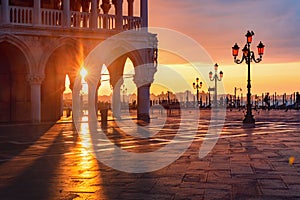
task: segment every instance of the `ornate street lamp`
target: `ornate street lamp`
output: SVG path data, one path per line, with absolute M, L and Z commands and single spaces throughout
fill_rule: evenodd
M 199 104 L 199 89 L 203 88 L 202 87 L 202 82 L 199 83 L 199 78 L 196 78 L 196 84 L 194 81 L 193 86 L 193 88 L 196 89 L 197 93 L 197 107 Z
M 251 97 L 251 88 L 250 69 L 250 64 L 253 60 L 256 64 L 262 61 L 262 57 L 264 53 L 264 47 L 265 47 L 261 41 L 258 46 L 257 45 L 259 58 L 256 59 L 253 51 L 251 51 L 250 47 L 254 33 L 253 31 L 248 31 L 246 35 L 246 44 L 242 50 L 243 54 L 242 59 L 237 59 L 237 58 L 239 51 L 239 47 L 236 42 L 235 44 L 232 48 L 232 54 L 234 58 L 234 62 L 238 64 L 242 64 L 245 59 L 246 64 L 248 64 L 248 73 L 247 90 L 248 88 L 247 95 L 247 112 L 243 121 L 244 124 L 255 124 L 255 120 L 252 114 Z
M 209 72 L 209 78 L 211 81 L 215 81 L 214 96 L 214 104 L 216 108 L 217 106 L 217 81 L 221 81 L 223 77 L 223 73 L 221 70 L 219 73 L 219 77 L 218 74 L 218 66 L 217 62 L 214 66 L 215 73 L 213 76 L 213 72 Z

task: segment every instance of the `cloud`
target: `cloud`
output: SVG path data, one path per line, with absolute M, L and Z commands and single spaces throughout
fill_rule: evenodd
M 266 50 L 269 62 L 278 62 L 280 57 L 282 62 L 299 61 L 300 47 L 300 38 L 299 40 L 300 28 L 299 24 L 300 18 L 300 1 L 294 0 L 234 0 L 187 0 L 183 1 L 165 0 L 149 0 L 150 8 L 150 25 L 164 27 L 173 29 L 183 32 L 196 40 L 207 49 L 213 58 L 226 62 L 232 62 L 231 51 L 231 46 L 237 41 L 242 47 L 245 41 L 244 35 L 248 29 L 253 30 L 256 34 L 254 37 L 254 48 L 261 39 L 266 45 Z

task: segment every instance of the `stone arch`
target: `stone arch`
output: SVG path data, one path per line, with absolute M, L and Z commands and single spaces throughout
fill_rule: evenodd
M 45 51 L 45 52 L 40 61 L 39 66 L 39 72 L 42 74 L 44 74 L 46 66 L 46 64 L 49 58 L 53 53 L 54 51 L 63 46 L 67 45 L 71 46 L 76 49 L 76 48 L 80 47 L 81 44 L 82 46 L 82 53 L 85 54 L 85 48 L 82 43 L 73 38 L 68 37 L 64 37 L 57 40 L 46 48 Z M 84 55 L 83 56 L 84 58 Z
M 131 50 L 135 48 L 127 42 L 126 41 L 122 41 L 118 46 L 109 53 L 107 54 L 115 54 L 119 52 L 126 52 L 126 53 L 121 55 L 116 59 L 112 61 L 108 65 L 108 70 L 110 74 L 111 81 L 111 85 L 114 86 L 114 85 L 118 80 L 123 73 L 124 69 L 124 66 L 127 58 L 129 58 L 132 62 L 135 68 L 140 65 L 144 63 L 143 60 L 143 58 L 141 54 L 141 50 Z
M 84 64 L 89 72 L 90 75 L 86 77 L 89 87 L 90 88 L 97 88 L 97 86 L 101 72 L 101 68 L 98 64 L 104 64 L 107 66 L 110 76 L 110 82 L 114 89 L 113 92 L 112 107 L 114 116 L 117 117 L 120 112 L 120 87 L 122 83 L 122 72 L 127 57 L 130 58 L 135 67 L 134 83 L 136 84 L 138 91 L 138 107 L 137 111 L 139 120 L 140 119 L 147 121 L 149 120 L 150 98 L 149 90 L 151 85 L 156 68 L 151 59 L 151 51 L 156 45 L 149 40 L 150 35 L 140 32 L 127 31 L 106 39 L 90 52 L 86 59 Z M 91 89 L 91 93 L 89 89 L 89 113 L 93 113 L 95 108 L 94 104 L 95 102 L 95 92 Z
M 83 48 L 80 43 L 73 39 L 67 38 L 62 38 L 49 48 L 46 54 L 43 58 L 41 64 L 41 73 L 45 74 L 45 78 L 42 83 L 41 92 L 41 111 L 42 121 L 54 121 L 58 120 L 62 116 L 63 110 L 63 92 L 65 89 L 65 78 L 67 73 L 71 83 L 70 88 L 72 89 L 75 79 L 83 62 L 84 57 L 83 52 Z
M 26 69 L 27 73 L 32 73 L 30 72 L 34 71 L 36 64 L 35 60 L 32 54 L 31 50 L 22 40 L 15 36 L 10 34 L 2 34 L 4 35 L 0 35 L 0 43 L 5 42 L 7 42 L 15 46 L 23 53 L 25 57 L 27 62 L 28 62 L 28 65 Z
M 16 45 L 17 43 L 11 41 L 17 41 L 19 40 L 3 39 L 6 37 L 1 37 L 0 44 L 0 104 L 0 122 L 23 122 L 28 120 L 28 117 L 31 113 L 31 107 L 30 86 L 27 80 L 28 76 L 29 65 L 30 65 L 29 61 L 25 54 L 20 47 Z

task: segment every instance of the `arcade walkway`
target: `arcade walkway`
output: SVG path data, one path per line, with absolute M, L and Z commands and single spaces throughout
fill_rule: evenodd
M 255 113 L 257 124 L 255 128 L 249 129 L 243 129 L 239 120 L 243 117 L 243 112 L 233 111 L 227 113 L 226 121 L 221 137 L 212 152 L 202 160 L 198 159 L 198 153 L 203 137 L 200 133 L 205 133 L 208 123 L 208 111 L 200 111 L 203 119 L 200 123 L 199 133 L 190 147 L 177 161 L 162 169 L 154 172 L 138 174 L 133 174 L 117 171 L 106 166 L 99 162 L 85 150 L 88 146 L 85 136 L 78 135 L 71 123 L 44 124 L 38 125 L 0 125 L 0 199 L 136 199 L 257 199 L 300 199 L 300 112 L 294 111 L 275 111 Z M 131 143 L 116 133 L 115 124 L 109 120 L 107 131 L 111 134 L 110 138 L 131 148 L 135 148 L 143 150 L 139 143 Z M 176 113 L 167 119 L 176 123 L 178 117 Z M 288 164 L 291 157 L 295 158 L 294 162 Z M 166 131 L 166 135 L 173 133 Z

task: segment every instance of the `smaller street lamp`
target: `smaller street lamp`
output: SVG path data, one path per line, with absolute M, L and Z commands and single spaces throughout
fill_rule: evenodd
M 237 96 L 236 93 L 237 95 L 237 90 L 242 91 L 242 88 L 239 88 L 235 87 L 234 90 L 234 107 L 237 107 Z
M 221 81 L 223 77 L 223 73 L 221 70 L 219 73 L 219 77 L 218 74 L 218 65 L 217 62 L 214 66 L 215 73 L 213 76 L 213 72 L 209 72 L 209 78 L 211 81 L 215 81 L 214 96 L 214 104 L 217 108 L 217 81 Z
M 126 105 L 125 101 L 125 97 L 127 92 L 127 89 L 123 83 L 121 90 L 123 98 L 123 105 L 125 106 Z
M 196 82 L 197 83 L 193 82 L 193 88 L 196 89 L 197 93 L 197 98 L 196 96 L 197 100 L 197 107 L 199 104 L 199 89 L 203 88 L 202 87 L 202 82 L 199 82 L 199 78 L 196 78 Z

